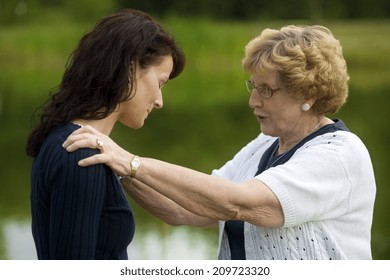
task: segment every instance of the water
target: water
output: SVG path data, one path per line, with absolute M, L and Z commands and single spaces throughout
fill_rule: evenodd
M 128 253 L 129 259 L 138 260 L 163 260 L 161 259 L 172 260 L 190 260 L 215 259 L 217 254 L 216 250 L 216 236 L 207 236 L 213 235 L 209 230 L 195 229 L 191 229 L 187 227 L 171 227 L 160 223 L 160 228 L 140 230 L 136 232 L 134 239 L 128 248 Z M 36 260 L 37 258 L 29 220 L 19 221 L 13 220 L 9 220 L 3 223 L 1 236 L 3 236 L 3 258 L 13 260 Z
M 30 228 L 30 223 L 27 221 L 21 221 L 9 220 L 2 226 L 4 243 L 3 247 L 5 251 L 5 258 L 13 260 L 32 260 L 37 259 L 35 248 Z

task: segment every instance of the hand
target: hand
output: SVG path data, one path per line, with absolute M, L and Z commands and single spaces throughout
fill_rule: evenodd
M 117 175 L 125 176 L 129 176 L 131 171 L 130 162 L 133 157 L 133 155 L 122 148 L 118 145 L 106 135 L 92 127 L 87 125 L 73 132 L 62 145 L 69 152 L 73 152 L 81 148 L 88 148 L 100 150 L 100 153 L 87 158 L 83 159 L 77 163 L 81 166 L 88 166 L 98 164 L 105 164 L 111 168 Z

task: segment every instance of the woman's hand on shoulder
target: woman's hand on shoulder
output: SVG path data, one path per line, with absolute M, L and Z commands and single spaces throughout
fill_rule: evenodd
M 86 125 L 78 129 L 71 134 L 63 144 L 63 147 L 69 152 L 73 152 L 79 149 L 84 148 L 98 149 L 100 153 L 84 159 L 80 160 L 78 164 L 81 166 L 88 166 L 98 164 L 105 164 L 110 167 L 113 171 L 119 175 L 126 176 L 130 175 L 130 162 L 133 156 L 133 155 L 122 148 L 114 142 L 111 138 L 95 129 L 91 126 Z

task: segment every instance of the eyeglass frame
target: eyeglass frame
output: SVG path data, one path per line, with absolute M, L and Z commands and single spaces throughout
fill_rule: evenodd
M 251 93 L 254 91 L 252 90 L 256 90 L 257 94 L 262 97 L 266 99 L 271 98 L 274 94 L 276 92 L 282 89 L 283 88 L 272 88 L 266 85 L 255 86 L 254 82 L 250 80 L 245 80 L 246 88 L 250 94 Z M 264 94 L 265 90 L 269 91 L 269 94 L 266 95 Z

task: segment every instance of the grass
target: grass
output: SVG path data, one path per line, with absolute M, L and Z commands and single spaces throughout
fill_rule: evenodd
M 288 22 L 274 22 L 270 23 L 262 22 L 243 23 L 233 22 L 211 22 L 207 20 L 194 20 L 171 18 L 162 22 L 175 36 L 187 54 L 187 67 L 179 79 L 170 83 L 166 96 L 167 102 L 176 105 L 201 104 L 213 104 L 221 102 L 241 102 L 245 97 L 238 93 L 244 92 L 243 80 L 246 76 L 241 67 L 244 45 L 264 28 L 269 26 L 278 28 Z M 0 27 L 0 71 L 4 74 L 0 75 L 1 97 L 5 98 L 5 89 L 13 92 L 12 100 L 28 99 L 32 101 L 45 99 L 48 90 L 59 83 L 68 57 L 80 38 L 92 25 L 68 22 L 59 24 L 35 24 Z M 390 31 L 390 21 L 364 21 L 362 22 L 331 22 L 323 24 L 330 27 L 334 34 L 341 41 L 348 64 L 351 77 L 351 86 L 358 88 L 363 92 L 373 88 L 388 85 L 388 78 L 390 74 L 390 39 L 388 35 Z M 300 24 L 305 22 L 294 22 Z

